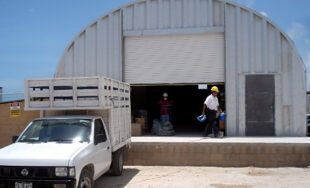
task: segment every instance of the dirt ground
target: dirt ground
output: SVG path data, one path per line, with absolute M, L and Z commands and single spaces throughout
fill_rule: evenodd
M 208 187 L 213 188 L 258 188 L 256 187 L 265 188 L 306 188 L 310 187 L 310 168 L 257 168 L 253 167 L 241 168 L 231 168 L 209 167 L 185 167 L 151 166 L 125 166 L 123 175 L 119 177 L 103 176 L 95 182 L 95 187 L 98 188 L 106 187 L 111 188 L 120 188 L 124 187 L 133 188 L 139 187 L 140 188 L 156 188 L 160 187 L 167 188 L 172 188 L 176 187 L 185 188 L 189 188 L 193 187 L 198 188 L 204 188 Z

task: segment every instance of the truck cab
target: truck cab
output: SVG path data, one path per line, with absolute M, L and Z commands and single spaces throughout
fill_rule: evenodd
M 53 117 L 38 118 L 32 121 L 21 134 L 16 142 L 0 150 L 0 188 L 6 188 L 10 187 L 21 188 L 34 188 L 39 187 L 64 188 L 77 187 L 81 188 L 86 187 L 93 187 L 93 182 L 108 171 L 114 175 L 121 175 L 123 168 L 123 148 L 118 149 L 117 151 L 113 152 L 107 128 L 100 116 L 59 116 Z

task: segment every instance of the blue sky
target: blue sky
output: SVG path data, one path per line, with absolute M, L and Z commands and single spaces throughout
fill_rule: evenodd
M 55 71 L 62 52 L 75 35 L 91 22 L 100 16 L 113 9 L 132 1 L 133 0 L 29 0 L 0 0 L 0 86 L 4 87 L 4 92 L 16 92 L 23 91 L 23 79 L 28 78 L 52 77 Z M 310 0 L 234 0 L 237 2 L 253 9 L 266 15 L 288 34 L 294 41 L 310 73 L 310 15 L 309 10 L 310 4 Z M 310 91 L 310 82 L 308 78 L 308 88 Z

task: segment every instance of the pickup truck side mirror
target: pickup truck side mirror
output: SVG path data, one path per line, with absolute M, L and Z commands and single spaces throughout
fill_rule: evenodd
M 15 143 L 19 136 L 13 136 L 12 139 L 12 143 Z
M 95 137 L 95 139 L 94 144 L 97 145 L 99 143 L 105 142 L 107 139 L 106 135 L 104 134 L 97 134 Z

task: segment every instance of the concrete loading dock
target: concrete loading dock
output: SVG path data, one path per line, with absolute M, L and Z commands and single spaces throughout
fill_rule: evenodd
M 174 137 L 132 137 L 132 147 L 129 153 L 127 165 L 143 165 L 150 166 L 154 165 L 183 166 L 207 166 L 230 167 L 245 167 L 249 166 L 262 167 L 307 167 L 310 163 L 310 138 L 290 138 L 284 137 L 280 138 L 274 137 L 265 137 L 261 138 L 253 137 L 233 137 L 221 139 L 215 139 L 196 137 L 188 137 L 178 136 Z

